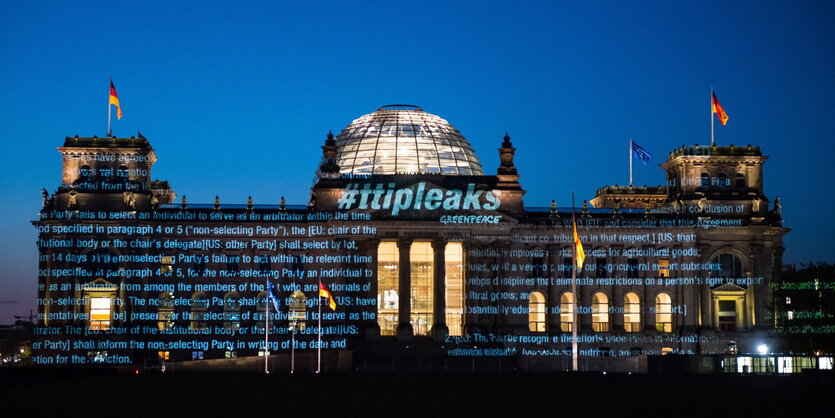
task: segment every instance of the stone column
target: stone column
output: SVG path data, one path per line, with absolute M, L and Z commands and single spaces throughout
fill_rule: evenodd
M 782 267 L 783 269 L 782 257 L 785 249 L 782 245 L 773 247 L 773 252 L 772 279 L 770 283 L 763 283 L 762 286 L 765 287 L 764 294 L 764 299 L 762 302 L 770 301 L 772 308 L 772 318 L 775 318 L 768 324 L 760 324 L 775 327 L 777 324 L 777 306 L 785 306 L 783 301 L 778 305 L 776 297 L 783 294 L 780 292 L 775 292 L 773 287 L 768 284 L 773 283 L 777 286 L 781 285 L 782 281 Z
M 371 341 L 376 341 L 380 339 L 379 312 L 378 307 L 381 304 L 378 284 L 379 286 L 378 269 L 379 262 L 378 255 L 380 240 L 376 238 L 372 238 L 359 243 L 359 254 L 372 257 L 372 262 L 361 264 L 367 269 L 372 270 L 372 276 L 368 278 L 371 289 L 367 293 L 363 294 L 363 298 L 376 298 L 378 303 L 368 308 L 375 313 L 375 319 L 365 320 L 364 318 L 361 323 L 364 330 L 366 340 Z
M 560 316 L 556 311 L 560 304 L 560 299 L 559 288 L 554 284 L 554 279 L 558 278 L 558 269 L 561 263 L 559 255 L 559 247 L 555 245 L 551 245 L 547 247 L 549 253 L 547 261 L 550 270 L 548 275 L 549 279 L 549 284 L 547 288 L 546 315 L 546 325 L 549 335 L 558 335 L 560 332 Z
M 714 326 L 712 318 L 712 296 L 709 285 L 706 283 L 700 286 L 700 302 L 701 324 L 701 329 L 713 329 Z M 699 245 L 699 254 L 705 255 L 710 254 L 710 246 L 706 245 Z M 710 273 L 704 273 L 706 280 L 710 275 Z M 699 261 L 703 260 L 701 257 Z
M 399 340 L 404 341 L 410 341 L 414 335 L 411 323 L 411 286 L 410 251 L 412 239 L 402 239 L 398 241 L 399 259 L 399 275 L 398 294 L 399 298 L 398 319 L 397 335 Z
M 749 329 L 754 326 L 764 326 L 763 322 L 765 317 L 765 303 L 770 303 L 771 301 L 765 298 L 764 288 L 768 286 L 760 285 L 748 284 L 746 290 L 746 296 L 743 310 L 744 320 L 741 325 L 747 329 Z M 746 278 L 751 278 L 765 275 L 760 263 L 764 252 L 763 244 L 754 241 L 750 245 L 749 263 L 750 267 L 747 271 L 743 273 Z
M 578 333 L 584 333 L 588 334 L 593 332 L 593 319 L 591 307 L 592 305 L 592 295 L 596 286 L 582 285 L 579 284 L 576 286 L 578 295 L 575 295 L 575 309 L 578 313 L 578 320 L 579 324 Z M 583 270 L 577 272 L 576 278 L 578 281 L 583 278 L 589 277 L 588 270 L 583 269 Z M 583 310 L 578 310 L 582 307 Z
M 447 243 L 445 239 L 441 238 L 432 241 L 432 246 L 434 254 L 434 289 L 433 312 L 433 326 L 431 331 L 433 338 L 437 341 L 443 341 L 449 332 L 446 322 L 446 287 L 445 252 Z

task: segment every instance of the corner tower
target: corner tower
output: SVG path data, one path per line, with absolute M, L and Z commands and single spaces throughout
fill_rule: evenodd
M 147 139 L 139 134 L 139 138 L 119 138 L 113 137 L 97 138 L 66 137 L 64 145 L 57 148 L 62 157 L 62 181 L 56 193 L 50 198 L 44 193 L 44 208 L 59 210 L 79 210 L 92 209 L 118 211 L 140 211 L 147 210 L 159 204 L 170 203 L 175 196 L 165 182 L 151 182 L 151 169 L 156 160 L 154 151 Z

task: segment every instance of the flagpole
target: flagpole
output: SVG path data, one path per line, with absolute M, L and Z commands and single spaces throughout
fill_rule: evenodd
M 269 354 L 269 306 L 271 302 L 272 294 L 268 276 L 266 279 L 266 288 L 267 292 L 265 304 L 266 305 L 265 328 L 265 336 L 264 357 L 265 355 L 264 368 L 265 374 L 269 374 L 268 360 Z
M 298 325 L 298 321 L 291 321 L 292 330 L 291 337 L 291 374 L 294 374 L 295 364 L 295 336 L 296 328 Z
M 577 303 L 579 299 L 577 294 L 576 283 L 576 269 L 577 265 L 576 260 L 577 253 L 576 255 L 577 247 L 575 242 L 572 246 L 572 273 L 571 290 L 573 298 L 572 321 L 572 371 L 578 371 L 578 356 L 577 327 L 578 329 Z M 572 219 L 573 223 L 572 227 L 576 228 L 575 206 L 574 199 L 574 193 L 572 190 Z
M 108 119 L 107 136 L 108 138 L 112 136 L 111 127 L 111 113 L 110 92 L 110 86 L 108 86 L 108 106 L 107 104 L 108 112 L 107 110 L 108 115 Z M 112 76 L 110 79 L 110 83 L 112 84 Z
M 632 157 L 632 148 L 633 148 L 632 144 L 632 140 L 630 137 L 629 148 L 629 172 L 630 176 L 629 177 L 629 186 L 632 187 L 633 183 L 633 178 Z
M 320 373 L 321 369 L 321 342 L 322 332 L 321 317 L 322 317 L 321 313 L 322 309 L 321 298 L 321 293 L 318 293 L 317 301 L 318 303 L 318 312 L 319 316 L 318 321 L 318 331 L 317 364 L 317 369 L 316 374 Z M 321 281 L 320 283 L 320 290 L 321 288 Z
M 713 107 L 714 107 L 713 100 L 714 93 L 713 92 L 713 88 L 711 85 L 710 104 L 710 109 L 711 131 L 711 147 L 715 146 L 714 135 L 714 126 Z
M 291 337 L 291 374 L 294 374 L 295 368 L 295 337 L 296 329 L 298 326 L 298 321 L 294 315 L 293 319 L 289 321 L 292 328 Z M 295 285 L 295 276 L 292 282 L 292 288 L 294 294 L 296 290 Z M 305 310 L 303 321 L 306 323 L 307 315 L 307 311 Z M 288 305 L 288 321 L 290 318 L 290 310 Z M 294 301 L 297 299 L 293 298 L 292 300 Z

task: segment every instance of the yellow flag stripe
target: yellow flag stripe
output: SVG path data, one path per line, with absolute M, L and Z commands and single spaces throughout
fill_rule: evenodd
M 573 225 L 574 231 L 574 242 L 577 268 L 581 270 L 584 264 L 585 255 L 582 244 L 579 237 L 576 224 L 576 220 Z

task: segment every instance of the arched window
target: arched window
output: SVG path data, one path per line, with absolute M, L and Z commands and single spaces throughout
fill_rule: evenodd
M 124 181 L 128 179 L 129 175 L 129 170 L 127 166 L 123 165 L 116 170 L 116 174 L 120 181 Z
M 736 176 L 736 188 L 745 188 L 747 187 L 744 174 L 742 173 L 737 173 Z
M 640 332 L 640 298 L 634 293 L 629 292 L 624 296 L 624 328 L 626 332 Z
M 79 181 L 89 181 L 91 176 L 91 167 L 88 165 L 84 165 L 80 167 L 79 172 Z
M 574 295 L 570 292 L 566 292 L 561 295 L 560 300 L 560 312 L 561 330 L 564 332 L 571 332 L 573 328 L 574 300 Z
M 105 181 L 109 180 L 112 174 L 113 169 L 105 165 L 99 165 L 97 168 L 97 177 L 101 180 Z
M 174 297 L 172 293 L 167 291 L 165 291 L 159 294 L 157 303 L 158 309 L 158 330 L 167 330 L 173 328 L 174 322 Z
M 742 277 L 742 264 L 739 258 L 731 254 L 724 253 L 726 254 L 721 254 L 713 259 L 712 263 L 719 264 L 719 270 L 714 273 L 715 277 L 728 278 L 735 278 Z
M 224 328 L 231 331 L 240 329 L 240 295 L 236 292 L 229 292 L 224 296 L 223 305 Z
M 398 290 L 399 280 L 399 254 L 396 242 L 381 242 L 378 247 L 378 293 L 377 297 L 378 305 L 378 322 L 380 329 L 381 335 L 395 335 L 397 329 L 399 300 Z
M 609 332 L 609 326 L 608 303 L 608 298 L 603 292 L 598 292 L 593 295 L 592 309 L 593 323 L 593 330 L 596 332 Z
M 192 296 L 191 303 L 191 318 L 190 325 L 192 330 L 203 330 L 207 328 L 207 324 L 206 319 L 209 306 L 209 300 L 207 296 L 204 292 L 197 292 Z
M 701 187 L 704 188 L 708 188 L 710 185 L 710 177 L 708 173 L 702 173 L 701 176 Z
M 656 322 L 656 329 L 660 332 L 672 332 L 672 308 L 671 299 L 669 295 L 665 293 L 659 293 L 656 297 L 655 301 L 656 315 L 655 314 Z
M 719 173 L 717 182 L 719 187 L 721 188 L 725 188 L 729 186 L 730 185 L 730 181 L 725 173 Z
M 529 329 L 533 332 L 545 332 L 545 321 L 546 313 L 545 298 L 543 294 L 537 291 L 530 294 L 529 299 L 529 305 L 528 309 L 529 313 Z

